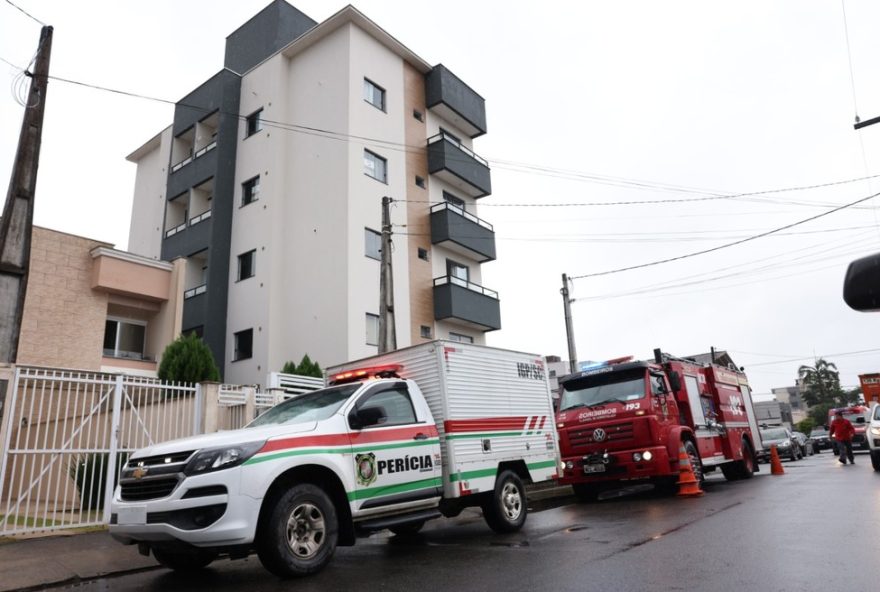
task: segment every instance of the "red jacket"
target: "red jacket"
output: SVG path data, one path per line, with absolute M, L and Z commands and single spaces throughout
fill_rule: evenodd
M 851 440 L 855 433 L 854 428 L 850 421 L 843 417 L 836 417 L 830 424 L 829 436 L 834 437 L 835 440 L 840 441 L 844 441 Z

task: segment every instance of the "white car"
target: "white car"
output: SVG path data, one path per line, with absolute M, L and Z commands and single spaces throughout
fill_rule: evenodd
M 880 471 L 880 404 L 874 404 L 871 409 L 869 423 L 866 432 L 866 436 L 868 443 L 871 458 L 872 466 L 875 471 Z

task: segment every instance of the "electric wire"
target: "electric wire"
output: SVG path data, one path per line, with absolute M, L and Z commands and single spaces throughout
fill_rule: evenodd
M 871 349 L 825 354 L 818 357 L 825 358 L 835 358 L 852 356 L 880 352 L 880 348 Z M 768 362 L 760 362 L 748 365 L 749 367 L 764 366 L 806 361 L 813 361 L 817 358 L 813 356 L 803 356 L 805 357 L 794 358 L 783 360 Z
M 749 201 L 756 203 L 777 203 L 810 207 L 833 208 L 836 204 L 830 203 L 777 200 L 765 198 L 760 200 L 748 199 L 779 193 L 807 191 L 863 181 L 880 177 L 880 174 L 815 184 L 777 188 L 748 192 L 722 194 L 676 185 L 556 169 L 531 164 L 500 160 L 488 160 L 499 168 L 516 172 L 528 172 L 567 179 L 581 180 L 592 183 L 607 184 L 634 189 L 646 189 L 654 191 L 669 191 L 701 194 L 697 197 L 675 199 L 627 200 L 608 202 L 532 203 L 487 203 L 480 206 L 501 207 L 597 207 L 681 203 L 726 200 Z M 398 151 L 423 153 L 425 147 L 314 127 L 268 119 L 260 119 L 263 126 L 339 141 L 357 141 Z M 249 116 L 200 106 L 74 80 L 50 74 L 49 79 L 69 84 L 120 95 L 203 111 L 207 113 L 217 112 L 245 121 Z M 398 200 L 410 203 L 443 203 L 418 200 Z
M 570 276 L 571 281 L 603 276 L 670 263 L 714 252 L 736 246 L 775 234 L 782 231 L 807 223 L 876 198 L 880 193 L 875 193 L 824 212 L 772 230 L 761 233 L 742 239 L 714 247 L 677 256 L 630 266 L 599 272 Z
M 18 6 L 9 0 L 5 0 L 7 4 L 15 8 L 28 17 L 39 24 L 43 26 L 48 26 L 44 22 L 40 20 L 33 16 L 22 8 Z

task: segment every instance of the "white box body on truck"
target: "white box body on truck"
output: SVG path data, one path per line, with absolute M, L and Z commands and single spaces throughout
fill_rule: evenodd
M 528 512 L 523 482 L 538 482 L 556 477 L 559 459 L 551 399 L 543 361 L 539 356 L 474 345 L 435 341 L 327 369 L 330 387 L 295 397 L 272 408 L 243 429 L 168 442 L 135 452 L 125 465 L 112 503 L 110 533 L 124 544 L 137 544 L 166 566 L 181 570 L 201 569 L 221 554 L 240 558 L 255 550 L 268 570 L 285 577 L 318 572 L 330 560 L 337 545 L 353 545 L 357 534 L 388 528 L 400 535 L 415 534 L 428 519 L 456 515 L 467 506 L 480 506 L 490 527 L 501 533 L 520 529 Z

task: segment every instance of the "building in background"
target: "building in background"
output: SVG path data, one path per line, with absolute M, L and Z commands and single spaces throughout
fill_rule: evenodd
M 803 399 L 800 379 L 797 379 L 794 386 L 784 387 L 779 387 L 771 389 L 774 396 L 779 402 L 789 406 L 792 419 L 795 424 L 801 421 L 807 417 L 810 407 Z
M 183 259 L 172 263 L 155 260 L 114 249 L 109 244 L 40 227 L 34 227 L 31 249 L 31 265 L 20 333 L 17 364 L 155 376 L 158 360 L 167 345 L 181 332 Z
M 157 260 L 185 259 L 182 330 L 202 336 L 213 352 L 226 381 L 244 384 L 259 383 L 267 373 L 306 354 L 324 366 L 377 353 L 378 337 L 381 200 L 385 195 L 395 200 L 392 208 L 394 293 L 397 347 L 439 338 L 484 344 L 484 333 L 501 328 L 499 294 L 482 286 L 481 265 L 496 258 L 493 226 L 477 216 L 477 201 L 491 193 L 489 164 L 472 150 L 472 140 L 487 131 L 484 99 L 443 65 L 430 65 L 350 5 L 319 24 L 285 2 L 276 0 L 226 38 L 225 68 L 176 103 L 173 123 L 127 157 L 137 165 L 129 250 Z

